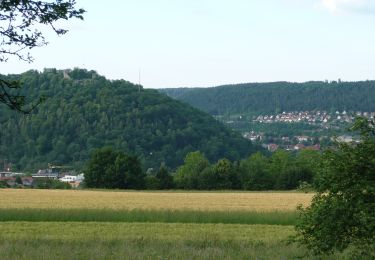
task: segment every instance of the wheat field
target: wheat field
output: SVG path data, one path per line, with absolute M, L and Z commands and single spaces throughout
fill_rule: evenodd
M 24 208 L 45 209 L 105 209 L 128 210 L 138 209 L 157 210 L 193 210 L 216 211 L 258 211 L 262 212 L 281 211 L 294 211 L 297 205 L 301 204 L 305 206 L 309 205 L 314 194 L 310 193 L 284 192 L 151 192 L 123 191 L 99 191 L 65 190 L 35 190 L 27 189 L 23 190 L 11 189 L 0 189 L 0 209 L 20 209 Z
M 125 257 L 129 259 L 301 259 L 317 259 L 306 248 L 287 242 L 295 233 L 293 225 L 297 217 L 296 207 L 298 204 L 309 205 L 314 194 L 309 194 L 294 192 L 187 192 L 179 191 L 163 192 L 88 190 L 64 190 L 0 189 L 0 259 L 121 259 Z M 323 259 L 351 259 L 345 254 L 335 254 Z

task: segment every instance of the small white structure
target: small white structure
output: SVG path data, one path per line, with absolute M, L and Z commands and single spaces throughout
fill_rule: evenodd
M 64 182 L 73 182 L 77 180 L 77 176 L 67 175 L 59 179 L 59 181 Z
M 337 137 L 337 141 L 339 142 L 350 143 L 354 141 L 352 136 L 348 135 L 344 135 Z

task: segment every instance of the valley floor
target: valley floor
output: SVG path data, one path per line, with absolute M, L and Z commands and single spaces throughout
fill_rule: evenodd
M 288 237 L 294 233 L 293 226 L 261 225 L 206 224 L 134 223 L 56 222 L 2 222 L 0 226 L 1 231 L 0 240 L 1 259 L 293 259 L 297 258 L 316 259 L 305 250 L 296 245 L 287 243 Z M 326 259 L 344 259 L 343 255 L 338 255 Z
M 288 241 L 295 233 L 293 223 L 296 217 L 295 210 L 290 209 L 282 211 L 277 208 L 286 203 L 277 197 L 294 198 L 294 202 L 307 203 L 306 194 L 298 193 L 253 193 L 209 192 L 205 193 L 175 192 L 138 192 L 26 190 L 0 190 L 1 197 L 0 210 L 0 259 L 7 259 L 294 259 L 298 258 L 309 259 L 318 259 L 304 248 Z M 342 254 L 328 257 L 322 259 L 344 259 L 348 257 Z M 268 205 L 267 210 L 263 211 L 253 205 Z M 150 204 L 149 198 L 155 204 L 163 207 L 143 207 Z M 247 210 L 233 210 L 232 205 L 239 205 Z M 87 203 L 71 200 L 72 197 L 84 199 Z M 206 200 L 207 210 L 203 209 L 201 200 Z M 193 205 L 196 200 L 198 208 L 183 206 Z M 271 200 L 274 205 L 274 210 L 270 211 Z M 111 208 L 107 205 L 112 200 Z M 132 205 L 129 209 L 126 205 Z M 215 205 L 214 210 L 210 206 Z

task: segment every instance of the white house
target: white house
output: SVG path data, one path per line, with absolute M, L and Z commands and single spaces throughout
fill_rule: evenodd
M 67 175 L 59 179 L 59 181 L 64 182 L 73 182 L 77 180 L 77 176 Z

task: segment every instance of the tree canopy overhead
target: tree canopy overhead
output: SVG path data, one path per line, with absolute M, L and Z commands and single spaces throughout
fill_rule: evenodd
M 21 61 L 31 62 L 34 60 L 29 51 L 34 48 L 43 46 L 48 43 L 43 34 L 40 25 L 48 25 L 56 34 L 60 35 L 64 34 L 68 31 L 62 28 L 56 27 L 56 22 L 60 20 L 67 20 L 73 18 L 83 19 L 83 14 L 85 10 L 81 8 L 77 9 L 75 0 L 36 1 L 30 0 L 2 0 L 0 3 L 0 62 L 5 62 L 11 57 L 18 57 Z M 29 113 L 37 105 L 44 99 L 40 97 L 36 102 L 28 107 L 25 96 L 20 94 L 21 83 L 17 81 L 9 81 L 2 79 L 0 81 L 0 102 L 17 111 L 25 113 Z
M 76 1 L 72 0 L 62 1 L 64 0 L 48 1 L 18 0 L 4 0 L 0 2 L 0 34 L 2 39 L 0 43 L 0 61 L 2 62 L 7 61 L 10 56 L 15 56 L 22 60 L 32 62 L 33 58 L 28 51 L 33 48 L 42 46 L 48 44 L 42 32 L 39 28 L 38 25 L 42 24 L 50 26 L 56 34 L 61 35 L 67 33 L 66 29 L 56 27 L 55 23 L 59 20 L 67 20 L 73 18 L 83 19 L 83 13 L 86 11 L 82 9 L 75 9 Z

